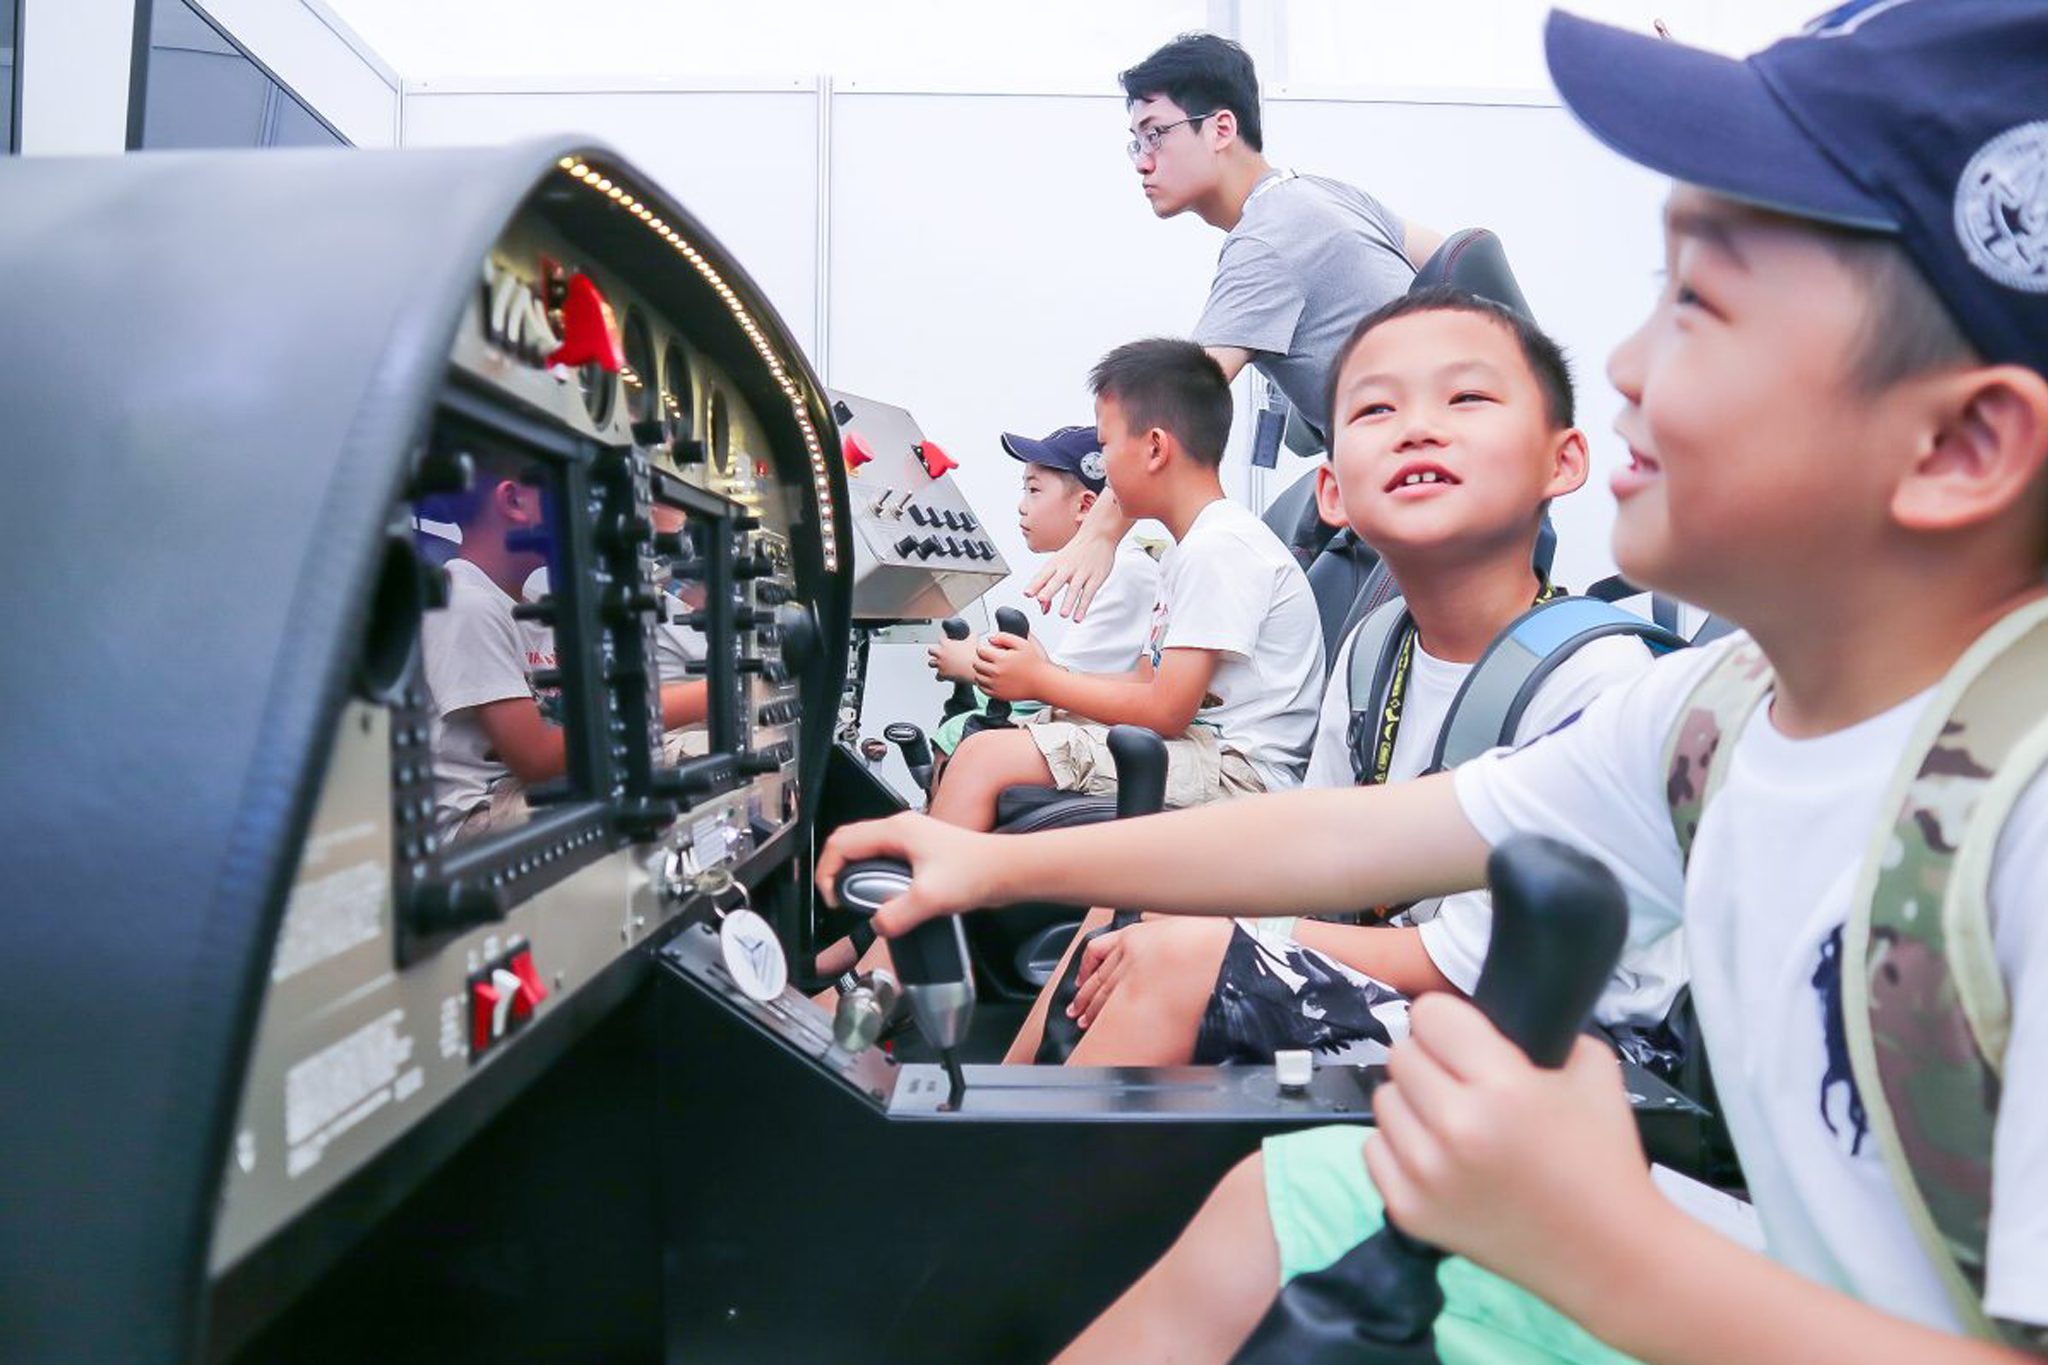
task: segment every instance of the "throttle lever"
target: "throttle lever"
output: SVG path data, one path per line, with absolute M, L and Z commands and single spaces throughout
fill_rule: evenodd
M 971 1022 L 976 995 L 964 931 L 957 914 L 929 919 L 889 942 L 896 975 L 921 1034 L 940 1054 L 951 1084 L 946 1109 L 958 1110 L 964 1096 L 965 1082 L 957 1053 Z M 850 911 L 869 917 L 911 886 L 910 866 L 899 859 L 878 858 L 850 863 L 841 870 L 835 885 L 838 902 Z
M 950 695 L 942 707 L 942 715 L 948 719 L 975 709 L 976 701 L 972 684 L 965 681 L 955 681 Z M 941 622 L 941 630 L 947 638 L 957 641 L 963 641 L 970 638 L 971 630 L 967 622 L 960 617 L 948 617 Z

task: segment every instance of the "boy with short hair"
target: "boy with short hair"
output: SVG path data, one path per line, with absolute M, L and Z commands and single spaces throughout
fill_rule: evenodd
M 1534 604 L 1557 595 L 1531 567 L 1545 507 L 1583 484 L 1588 469 L 1585 437 L 1575 426 L 1570 368 L 1558 346 L 1520 313 L 1452 287 L 1405 295 L 1363 319 L 1339 355 L 1326 411 L 1333 452 L 1316 477 L 1321 512 L 1379 549 L 1405 600 L 1408 624 L 1392 638 L 1401 656 L 1377 715 L 1359 711 L 1347 685 L 1354 651 L 1375 622 L 1360 621 L 1338 652 L 1324 700 L 1305 785 L 1324 788 L 1409 780 L 1427 771 L 1450 711 L 1480 657 Z M 1484 892 L 1470 892 L 1411 908 L 1403 926 L 1162 916 L 1094 937 L 1082 951 L 1078 990 L 1069 1011 L 1087 1031 L 1068 1060 L 1076 1065 L 1168 1065 L 1270 1060 L 1277 1049 L 1304 1048 L 1329 1053 L 1404 1036 L 1408 998 L 1433 990 L 1471 991 L 1490 935 L 1491 908 Z M 1640 639 L 1617 633 L 1590 641 L 1542 673 L 1514 733 L 1526 740 L 1560 725 L 1606 689 L 1647 668 L 1651 655 Z M 1660 930 L 1653 940 L 1632 943 L 1598 1011 L 1603 1022 L 1654 1027 L 1663 1020 L 1684 977 L 1676 936 Z M 1042 1011 L 1027 1022 L 1009 1059 L 1035 1057 Z
M 1440 994 L 1421 1000 L 1375 1100 L 1376 1135 L 1326 1128 L 1274 1139 L 1224 1181 L 1178 1244 L 1063 1357 L 1226 1359 L 1290 1277 L 1326 1266 L 1379 1226 L 1382 1202 L 1405 1230 L 1464 1256 L 1443 1269 L 1442 1359 L 1693 1362 L 2014 1362 L 2041 1357 L 2048 1333 L 2048 933 L 2036 906 L 2048 874 L 2048 795 L 2024 754 L 1987 783 L 2010 814 L 1973 830 L 1982 731 L 1947 736 L 1953 694 L 1989 652 L 2040 637 L 2048 522 L 2048 82 L 2048 22 L 2038 8 L 1986 0 L 1880 0 L 1848 6 L 1740 64 L 1556 14 L 1548 34 L 1551 69 L 1564 99 L 1596 134 L 1651 167 L 1684 176 L 1666 206 L 1668 280 L 1652 316 L 1610 361 L 1633 463 L 1615 476 L 1617 557 L 1625 573 L 1739 622 L 1753 634 L 1671 657 L 1535 744 L 1401 787 L 1309 793 L 1119 825 L 996 841 L 908 818 L 844 833 L 818 869 L 827 884 L 841 856 L 908 852 L 918 879 L 877 925 L 894 933 L 927 914 L 1030 896 L 1228 912 L 1404 899 L 1478 884 L 1489 846 L 1518 831 L 1557 835 L 1610 863 L 1639 917 L 1684 918 L 1695 999 L 1719 1094 L 1770 1254 L 1756 1255 L 1676 1210 L 1649 1181 L 1612 1062 L 1585 1040 L 1559 1072 L 1536 1069 L 1468 1004 Z M 1918 905 L 1887 871 L 1895 848 L 1922 866 L 1957 850 L 1981 860 L 1973 961 L 1940 955 L 1952 900 Z M 1982 1062 L 1987 1082 L 1950 1090 L 1941 1113 L 1885 1069 L 1889 1055 L 1941 1083 Z M 1930 781 L 1972 797 L 1963 807 L 1922 806 Z M 1751 710 L 1724 725 L 1721 693 L 1747 685 Z M 1952 1008 L 1957 971 L 1970 974 L 1968 1024 Z M 1912 931 L 1871 932 L 1880 901 Z M 1985 1146 L 1925 1144 L 1972 1130 Z M 1916 848 L 1884 833 L 1905 816 Z M 1267 850 L 1287 839 L 1289 880 Z
M 1172 536 L 1147 656 L 1133 673 L 1098 677 L 1060 670 L 1015 636 L 994 635 L 978 646 L 974 678 L 985 693 L 1008 700 L 1038 700 L 1049 707 L 1020 728 L 979 732 L 961 744 L 929 807 L 933 817 L 988 830 L 999 792 L 1013 785 L 1045 785 L 1093 795 L 1115 791 L 1115 773 L 1106 742 L 1107 728 L 1120 722 L 1148 727 L 1168 738 L 1167 805 L 1187 806 L 1229 795 L 1297 785 L 1306 759 L 1322 683 L 1320 622 L 1305 575 L 1264 523 L 1224 497 L 1218 472 L 1233 415 L 1229 388 L 1215 362 L 1191 342 L 1159 339 L 1129 343 L 1105 356 L 1091 374 L 1108 482 L 1131 513 L 1163 522 Z
M 1018 507 L 1019 529 L 1029 551 L 1049 555 L 1067 544 L 1108 482 L 1100 442 L 1092 425 L 1061 427 L 1040 440 L 1007 432 L 1000 437 L 1003 450 L 1022 464 L 1022 496 Z M 1146 644 L 1159 591 L 1160 567 L 1133 533 L 1118 546 L 1112 570 L 1087 618 L 1074 622 L 1044 654 L 1058 667 L 1081 673 L 1114 674 L 1131 672 Z M 941 680 L 973 682 L 978 638 L 944 639 L 929 651 L 930 662 Z M 951 754 L 976 709 L 949 719 L 933 732 L 931 743 L 940 753 Z M 1021 716 L 1032 703 L 1019 703 L 1011 714 Z

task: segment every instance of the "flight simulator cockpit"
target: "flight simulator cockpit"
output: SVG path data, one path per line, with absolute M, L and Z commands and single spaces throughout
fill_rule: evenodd
M 16 480 L 0 516 L 16 650 L 0 694 L 24 744 L 0 781 L 22 842 L 8 953 L 14 1085 L 43 1102 L 6 1118 L 0 1153 L 17 1184 L 2 1355 L 11 1360 L 947 1361 L 1046 1358 L 1163 1249 L 1219 1174 L 1274 1130 L 1369 1116 L 1376 1067 L 1006 1068 L 971 1026 L 975 1006 L 1017 1009 L 1030 955 L 949 922 L 897 962 L 912 1021 L 884 1046 L 877 1019 L 840 1019 L 806 999 L 815 951 L 849 924 L 811 885 L 817 848 L 836 825 L 908 806 L 860 750 L 889 717 L 863 714 L 865 647 L 879 627 L 952 618 L 1010 572 L 937 439 L 887 401 L 826 391 L 747 272 L 670 193 L 600 146 L 529 144 L 503 150 L 25 161 L 0 166 L 0 257 L 18 283 L 0 388 Z M 1629 1074 L 1646 1133 L 1688 1143 L 1691 1103 L 1639 1068 Z

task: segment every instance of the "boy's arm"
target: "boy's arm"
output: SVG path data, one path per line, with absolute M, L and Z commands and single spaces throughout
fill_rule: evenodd
M 1083 519 L 1071 540 L 1044 563 L 1025 589 L 1026 596 L 1039 600 L 1042 612 L 1050 610 L 1056 597 L 1065 591 L 1059 612 L 1075 621 L 1083 620 L 1090 604 L 1112 570 L 1116 548 L 1135 523 L 1121 508 L 1112 489 L 1105 486 Z
M 664 731 L 671 730 L 704 721 L 708 713 L 708 683 L 703 681 L 691 681 L 661 686 L 661 727 Z
M 1177 648 L 1164 651 L 1161 662 L 1146 681 L 1142 669 L 1122 677 L 1078 673 L 1060 669 L 1012 636 L 991 636 L 978 649 L 974 682 L 991 696 L 1009 700 L 1037 700 L 1105 725 L 1125 723 L 1149 727 L 1169 739 L 1184 733 L 1197 716 L 1218 662 L 1217 650 Z
M 934 915 L 1031 900 L 1208 915 L 1267 915 L 1349 911 L 1361 904 L 1405 902 L 1482 885 L 1488 847 L 1462 812 L 1449 773 L 1389 786 L 1286 792 L 1219 802 L 1145 818 L 1025 835 L 981 835 L 916 814 L 847 826 L 834 834 L 820 857 L 815 880 L 828 891 L 844 862 L 879 856 L 906 858 L 913 870 L 913 887 L 876 916 L 877 931 L 893 936 Z
M 1365 1142 L 1363 1158 L 1393 1217 L 1406 1230 L 1525 1286 L 1620 1350 L 1653 1365 L 1861 1365 L 1874 1359 L 1932 1365 L 2020 1365 L 2028 1356 L 1910 1324 L 1805 1278 L 1727 1239 L 1677 1209 L 1651 1183 L 1618 1068 L 1604 1045 L 1582 1037 L 1565 1068 L 1547 1072 L 1534 1066 L 1466 1001 L 1440 993 L 1415 1002 L 1410 1037 L 1389 1056 L 1388 1079 L 1374 1093 L 1376 1135 Z
M 1444 991 L 1458 992 L 1458 987 L 1440 971 L 1424 946 L 1419 928 L 1344 924 L 1303 920 L 1294 925 L 1293 936 L 1297 943 L 1318 951 L 1412 998 L 1431 992 Z
M 530 695 L 483 703 L 475 708 L 479 722 L 496 754 L 524 786 L 532 786 L 559 776 L 566 770 L 564 737 L 561 729 L 548 723 Z

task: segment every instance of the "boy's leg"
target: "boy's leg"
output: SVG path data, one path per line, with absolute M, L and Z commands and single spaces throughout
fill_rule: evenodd
M 1270 1305 L 1280 1280 L 1278 1250 L 1268 1213 L 1262 1155 L 1255 1153 L 1228 1172 L 1169 1251 L 1058 1357 L 1054 1365 L 1089 1365 L 1154 1360 L 1195 1363 L 1228 1361 Z
M 1231 920 L 1165 916 L 1150 918 L 1124 932 L 1129 936 L 1119 977 L 1108 1000 L 1084 1033 L 1068 1061 L 1068 1065 L 1186 1065 L 1194 1059 L 1197 1037 L 1236 925 Z
M 1231 1170 L 1168 1253 L 1059 1357 L 1060 1365 L 1131 1359 L 1226 1361 L 1250 1333 L 1287 1280 L 1326 1268 L 1380 1229 L 1383 1207 L 1364 1167 L 1363 1148 L 1369 1130 L 1359 1124 L 1300 1130 L 1267 1139 L 1260 1152 Z M 1436 1325 L 1436 1350 L 1442 1365 L 1633 1365 L 1630 1359 L 1608 1347 L 1531 1294 L 1461 1258 L 1447 1259 L 1438 1275 L 1446 1303 Z
M 961 742 L 949 767 L 946 781 L 934 794 L 927 810 L 932 817 L 969 828 L 984 831 L 994 828 L 996 799 L 1005 788 L 1018 785 L 1052 785 L 1055 777 L 1031 736 L 1019 729 L 981 731 Z
M 1093 930 L 1108 924 L 1112 911 L 1098 907 L 1089 911 L 1078 928 L 1053 973 L 1039 993 L 1003 1060 L 1006 1065 L 1033 1064 L 1043 1039 L 1044 1024 L 1054 992 L 1065 975 L 1073 956 L 1086 935 Z

